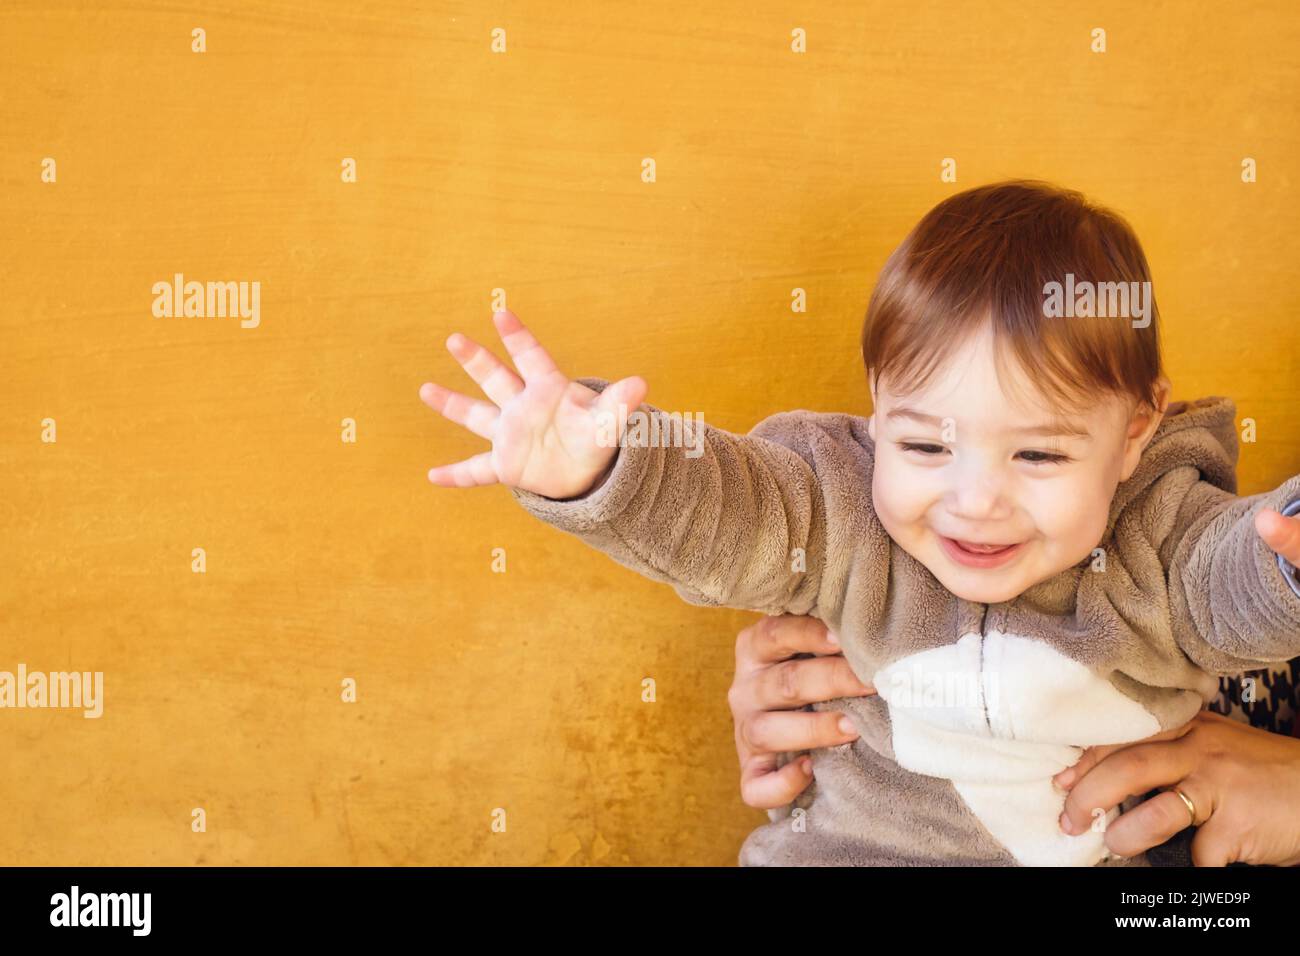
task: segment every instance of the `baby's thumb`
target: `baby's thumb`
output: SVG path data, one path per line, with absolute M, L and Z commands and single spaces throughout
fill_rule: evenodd
M 1270 549 L 1282 555 L 1286 560 L 1294 565 L 1300 556 L 1300 520 L 1289 518 L 1274 510 L 1265 508 L 1260 510 L 1255 517 L 1255 528 Z
M 609 424 L 616 434 L 620 434 L 628 416 L 640 406 L 648 390 L 646 382 L 638 376 L 632 376 L 610 384 L 599 395 L 595 404 L 595 409 L 598 419 Z

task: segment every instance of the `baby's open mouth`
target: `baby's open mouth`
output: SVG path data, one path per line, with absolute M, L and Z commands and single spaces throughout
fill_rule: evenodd
M 1024 545 L 1023 541 L 1010 544 L 975 542 L 940 536 L 943 548 L 950 559 L 963 566 L 979 569 L 991 569 L 1000 567 L 1014 560 Z
M 994 554 L 1008 549 L 1015 546 L 1015 544 L 981 544 L 954 539 L 950 539 L 962 549 L 971 553 L 980 554 Z

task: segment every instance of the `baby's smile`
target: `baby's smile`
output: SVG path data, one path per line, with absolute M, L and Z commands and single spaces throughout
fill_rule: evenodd
M 1024 542 L 996 544 L 981 544 L 940 535 L 938 536 L 946 552 L 954 561 L 967 567 L 984 568 L 1000 567 L 1012 560 L 1023 550 Z

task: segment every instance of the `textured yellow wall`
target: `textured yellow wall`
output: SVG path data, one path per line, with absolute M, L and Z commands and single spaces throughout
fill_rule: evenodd
M 475 391 L 442 344 L 457 329 L 490 344 L 495 287 L 573 376 L 645 377 L 651 402 L 740 432 L 782 408 L 868 411 L 856 340 L 871 284 L 888 251 L 927 208 L 955 190 L 1009 176 L 1038 176 L 1080 189 L 1130 216 L 1152 260 L 1176 397 L 1229 393 L 1258 424 L 1259 442 L 1242 451 L 1242 492 L 1261 491 L 1300 469 L 1296 163 L 1300 140 L 1300 17 L 1293 4 L 1164 4 L 816 4 L 58 3 L 6 2 L 0 9 L 0 669 L 103 670 L 106 706 L 98 721 L 62 710 L 0 710 L 0 864 L 733 864 L 742 838 L 766 816 L 741 804 L 727 701 L 736 632 L 755 615 L 698 608 L 523 514 L 504 489 L 434 489 L 424 471 L 486 447 L 418 402 L 421 381 Z M 241 329 L 238 319 L 154 318 L 152 284 L 180 272 L 188 279 L 261 282 L 260 326 Z M 958 160 L 957 184 L 939 182 L 942 158 Z M 792 288 L 808 290 L 808 313 L 790 313 Z M 1107 29 L 1107 52 L 1090 53 L 1092 27 Z M 658 703 L 641 703 L 642 678 L 657 680 Z M 340 441 L 342 418 L 357 419 L 357 443 Z M 1258 161 L 1258 182 L 1241 182 L 1242 158 Z M 344 677 L 357 680 L 358 702 L 339 701 Z M 356 158 L 358 182 L 342 183 L 342 158 Z M 508 572 L 492 573 L 492 548 L 506 548 Z M 808 53 L 789 50 L 796 27 L 807 30 Z M 207 832 L 191 832 L 192 809 L 206 809 Z M 191 52 L 193 27 L 206 29 L 206 53 Z M 507 810 L 507 832 L 490 831 L 496 807 Z M 191 550 L 202 547 L 208 570 L 192 573 Z M 506 30 L 506 53 L 490 50 L 495 27 Z M 41 441 L 44 418 L 56 420 L 57 442 Z M 641 181 L 644 157 L 656 160 L 656 182 Z M 55 159 L 57 182 L 42 182 L 44 158 Z

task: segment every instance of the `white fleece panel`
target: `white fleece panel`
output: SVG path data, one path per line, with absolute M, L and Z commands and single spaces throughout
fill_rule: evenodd
M 889 706 L 894 751 L 899 764 L 914 772 L 949 779 L 976 816 L 1022 865 L 1034 866 L 1090 866 L 1110 856 L 1104 844 L 1104 827 L 1119 815 L 1118 807 L 1106 814 L 1104 825 L 1094 817 L 1094 829 L 1073 837 L 1061 832 L 1058 823 L 1066 797 L 1051 786 L 1051 777 L 1074 762 L 1086 746 L 1139 740 L 1161 730 L 1155 716 L 1099 675 L 1038 639 L 994 631 L 966 634 L 954 644 L 911 655 L 877 671 L 872 682 Z

